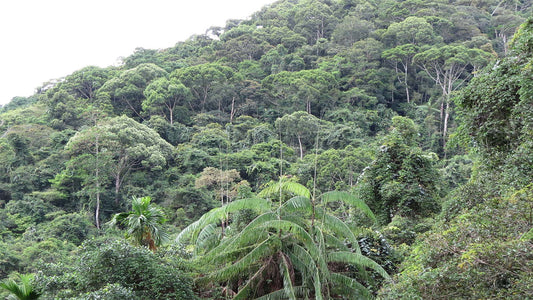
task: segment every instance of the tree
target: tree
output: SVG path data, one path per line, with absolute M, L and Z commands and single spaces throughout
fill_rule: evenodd
M 297 141 L 300 155 L 300 159 L 303 159 L 304 153 L 304 146 L 312 145 L 318 132 L 319 126 L 319 119 L 303 111 L 297 111 L 292 114 L 283 116 L 282 118 L 278 118 L 275 123 L 276 128 L 282 133 L 282 139 L 288 140 L 292 140 L 295 138 Z
M 201 172 L 199 177 L 195 180 L 195 186 L 198 188 L 206 187 L 207 188 L 213 188 L 215 191 L 215 197 L 219 199 L 221 206 L 232 201 L 233 197 L 234 199 L 237 194 L 237 190 L 235 188 L 235 184 L 237 180 L 240 180 L 240 176 L 236 169 L 226 170 L 222 170 L 215 168 L 211 167 L 207 167 Z M 227 224 L 222 223 L 222 235 L 224 235 L 224 230 Z
M 411 16 L 398 23 L 394 23 L 389 26 L 384 34 L 383 39 L 385 43 L 394 46 L 405 44 L 422 45 L 435 43 L 438 39 L 435 34 L 431 25 L 425 19 L 420 17 Z
M 418 51 L 420 46 L 435 43 L 438 39 L 433 30 L 432 26 L 423 18 L 411 16 L 401 22 L 391 24 L 388 28 L 383 37 L 384 42 L 393 47 L 383 52 L 382 57 L 392 62 L 397 75 L 398 82 L 405 86 L 407 102 L 409 103 L 411 99 L 409 88 L 409 70 L 411 67 L 413 58 Z
M 37 292 L 31 282 L 33 279 L 33 274 L 27 274 L 25 275 L 20 275 L 19 278 L 22 284 L 18 284 L 13 280 L 7 280 L 0 283 L 0 287 L 10 292 L 12 297 L 16 299 L 23 300 L 32 300 L 40 298 L 41 293 Z
M 398 81 L 405 86 L 406 95 L 408 104 L 410 102 L 410 97 L 408 79 L 409 81 L 409 69 L 412 63 L 412 59 L 416 54 L 418 50 L 417 46 L 413 44 L 404 44 L 394 48 L 384 51 L 382 55 L 385 59 L 392 61 L 396 72 Z M 403 72 L 403 78 L 399 75 Z M 398 67 L 398 63 L 399 64 L 401 68 Z
M 360 184 L 358 188 L 360 197 L 365 201 L 376 214 L 379 224 L 387 225 L 396 215 L 413 219 L 424 217 L 438 212 L 437 191 L 438 174 L 433 162 L 437 159 L 436 154 L 424 152 L 417 146 L 418 131 L 413 121 L 405 117 L 396 116 L 392 119 L 393 129 L 386 137 L 384 144 L 380 146 L 375 159 L 368 167 L 364 169 Z
M 344 148 L 337 147 L 326 150 L 316 155 L 314 153 L 306 155 L 304 159 L 292 165 L 292 173 L 298 176 L 301 181 L 309 186 L 316 185 L 316 189 L 320 191 L 337 190 L 348 190 L 356 186 L 359 176 L 363 170 L 372 160 L 370 151 L 349 145 Z
M 460 130 L 463 141 L 468 144 L 474 142 L 476 147 L 482 151 L 489 165 L 499 165 L 507 156 L 523 174 L 531 174 L 528 161 L 531 141 L 529 135 L 533 127 L 530 116 L 532 112 L 533 96 L 533 81 L 531 77 L 531 62 L 533 55 L 531 34 L 533 33 L 533 22 L 531 19 L 522 25 L 513 39 L 511 46 L 510 55 L 493 66 L 488 67 L 470 82 L 469 86 L 462 91 L 457 100 L 462 123 Z M 519 176 L 515 179 L 527 181 L 528 176 Z
M 198 111 L 205 112 L 207 108 L 208 110 L 215 109 L 217 108 L 222 111 L 224 97 L 221 95 L 215 98 L 216 93 L 226 88 L 228 88 L 235 76 L 234 72 L 231 68 L 215 63 L 207 63 L 176 70 L 171 76 L 176 78 L 189 88 L 198 103 L 193 103 L 194 111 Z M 218 107 L 213 107 L 212 102 L 215 102 Z
M 347 47 L 351 47 L 353 43 L 364 39 L 368 37 L 372 31 L 374 31 L 375 27 L 373 23 L 366 20 L 362 20 L 357 16 L 352 15 L 348 15 L 337 25 L 332 35 L 335 42 Z
M 155 79 L 166 76 L 167 72 L 155 64 L 148 63 L 138 65 L 134 68 L 126 70 L 106 82 L 98 92 L 103 96 L 107 95 L 111 100 L 116 113 L 121 114 L 129 111 L 129 116 L 142 119 L 141 115 L 142 103 L 145 97 L 143 93 L 148 84 Z
M 198 282 L 203 284 L 215 282 L 222 284 L 224 293 L 234 299 L 273 299 L 286 298 L 293 299 L 304 298 L 325 299 L 341 297 L 370 297 L 369 290 L 360 282 L 366 278 L 366 268 L 386 278 L 390 278 L 384 269 L 375 262 L 362 254 L 354 234 L 342 220 L 327 213 L 325 207 L 328 203 L 341 202 L 361 211 L 372 219 L 372 213 L 365 204 L 347 193 L 333 192 L 324 194 L 318 199 L 310 198 L 310 192 L 305 187 L 289 181 L 280 181 L 269 186 L 264 193 L 274 194 L 289 190 L 297 195 L 285 202 L 278 198 L 278 203 L 259 198 L 237 200 L 222 207 L 213 209 L 181 232 L 175 241 L 184 245 L 193 245 L 196 253 L 195 259 L 205 266 L 204 275 Z M 227 219 L 237 211 L 252 210 L 259 215 L 241 229 L 223 239 L 216 238 L 218 231 L 214 224 Z
M 305 111 L 310 114 L 321 116 L 327 109 L 335 104 L 337 88 L 337 83 L 334 77 L 328 72 L 317 69 L 312 70 L 304 70 L 296 72 L 289 72 L 285 71 L 266 77 L 262 82 L 263 87 L 267 89 L 270 95 L 270 99 L 278 108 L 283 113 L 291 113 L 298 110 Z
M 452 93 L 458 89 L 470 78 L 470 74 L 487 64 L 491 56 L 491 54 L 479 49 L 469 49 L 461 45 L 446 45 L 432 47 L 414 56 L 413 61 L 424 70 L 428 75 L 441 89 L 442 100 L 440 114 L 442 126 L 442 145 L 446 145 L 450 112 L 451 97 Z
M 110 226 L 114 226 L 118 224 L 126 228 L 126 237 L 132 241 L 135 245 L 147 247 L 154 252 L 155 252 L 162 243 L 168 240 L 168 235 L 162 229 L 161 225 L 167 222 L 162 211 L 162 210 L 150 203 L 151 198 L 147 196 L 142 198 L 133 197 L 132 202 L 132 211 L 116 214 L 109 223 Z
M 306 0 L 298 4 L 295 16 L 294 15 L 295 23 L 294 30 L 298 33 L 300 33 L 307 38 L 309 44 L 316 44 L 320 39 L 329 37 L 337 21 L 328 5 L 318 0 Z
M 172 300 L 177 299 L 196 299 L 192 290 L 192 281 L 189 275 L 189 268 L 180 258 L 175 255 L 174 249 L 168 252 L 160 251 L 156 254 L 144 247 L 136 247 L 119 238 L 104 235 L 97 238 L 87 240 L 79 247 L 75 249 L 69 261 L 62 260 L 52 264 L 48 264 L 42 268 L 38 283 L 43 287 L 43 297 L 47 299 L 108 299 L 112 300 L 129 299 L 133 300 L 150 299 Z
M 112 74 L 110 70 L 101 68 L 94 66 L 90 66 L 79 70 L 66 77 L 64 81 L 58 84 L 57 88 L 65 90 L 75 97 L 87 99 L 93 101 L 98 90 L 109 78 Z
M 144 91 L 146 98 L 142 103 L 143 111 L 150 113 L 158 112 L 162 112 L 163 115 L 173 126 L 175 110 L 178 106 L 187 106 L 191 107 L 192 94 L 188 88 L 175 78 L 168 79 L 163 77 L 155 80 L 148 85 Z
M 114 181 L 115 204 L 118 204 L 120 197 L 120 189 L 125 179 L 134 170 L 142 169 L 155 171 L 160 170 L 165 166 L 173 151 L 173 147 L 159 136 L 155 131 L 125 116 L 110 119 L 100 125 L 85 129 L 72 137 L 66 147 L 68 149 L 72 159 L 79 159 L 80 156 L 85 155 L 86 163 L 96 159 L 97 153 L 100 158 L 99 166 L 102 163 L 102 168 L 106 167 L 99 176 L 109 175 Z M 96 153 L 95 148 L 96 136 L 100 136 L 98 142 L 100 151 Z M 78 163 L 74 167 L 81 167 Z

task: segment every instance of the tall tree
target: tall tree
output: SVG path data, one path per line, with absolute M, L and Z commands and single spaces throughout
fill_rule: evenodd
M 405 86 L 407 102 L 409 103 L 411 99 L 409 84 L 409 72 L 412 67 L 412 59 L 418 51 L 420 46 L 429 44 L 433 44 L 440 39 L 434 32 L 432 25 L 423 18 L 412 16 L 400 22 L 391 24 L 383 36 L 383 42 L 393 47 L 383 52 L 382 57 L 392 62 L 397 75 L 398 82 Z
M 411 67 L 413 58 L 416 54 L 418 50 L 418 46 L 411 44 L 404 44 L 387 50 L 383 52 L 382 57 L 392 62 L 397 75 L 398 82 L 404 85 L 406 94 L 407 101 L 409 104 L 411 99 L 409 89 L 409 70 Z
M 329 6 L 321 1 L 315 0 L 306 0 L 300 2 L 296 7 L 298 8 L 294 17 L 296 24 L 295 22 L 294 30 L 307 38 L 309 44 L 316 44 L 321 38 L 329 38 L 329 36 L 333 30 L 337 20 L 333 14 Z
M 143 111 L 148 113 L 161 112 L 166 119 L 173 125 L 175 110 L 178 106 L 191 106 L 192 95 L 189 89 L 185 86 L 177 79 L 172 77 L 169 79 L 163 77 L 155 80 L 148 85 L 144 91 L 144 94 L 146 98 L 142 103 Z
M 413 218 L 425 217 L 440 210 L 437 200 L 437 190 L 438 174 L 434 164 L 437 158 L 435 154 L 424 152 L 417 146 L 418 131 L 413 121 L 408 118 L 397 116 L 393 118 L 393 129 L 386 137 L 384 144 L 380 146 L 375 159 L 363 172 L 362 180 L 359 186 L 360 196 L 372 209 L 376 213 L 378 221 L 383 225 L 388 224 L 395 215 Z
M 129 116 L 142 119 L 141 112 L 142 106 L 142 102 L 145 98 L 143 93 L 145 89 L 151 81 L 157 78 L 166 76 L 168 72 L 156 65 L 151 63 L 147 63 L 145 64 L 141 64 L 131 69 L 124 71 L 106 82 L 99 91 L 99 93 L 103 94 L 105 93 L 111 100 L 116 113 L 121 114 L 128 112 Z
M 115 201 L 117 205 L 120 198 L 120 189 L 125 179 L 129 175 L 131 171 L 139 169 L 152 170 L 161 170 L 166 164 L 171 155 L 173 147 L 159 136 L 155 131 L 125 116 L 113 118 L 103 123 L 99 126 L 92 127 L 80 132 L 73 137 L 66 146 L 75 160 L 82 155 L 88 155 L 91 160 L 95 159 L 94 143 L 96 134 L 100 134 L 99 144 L 102 151 L 98 152 L 101 160 L 100 164 L 103 164 L 105 160 L 107 175 L 113 178 L 114 184 Z
M 197 101 L 193 106 L 196 112 L 197 111 L 205 112 L 206 110 L 217 109 L 222 110 L 224 101 L 224 94 L 216 94 L 229 86 L 236 75 L 232 69 L 217 63 L 207 63 L 176 70 L 172 75 L 182 82 L 185 86 L 189 88 Z
M 313 141 L 315 141 L 319 128 L 319 119 L 308 113 L 301 111 L 297 111 L 292 114 L 283 116 L 284 117 L 276 119 L 275 125 L 278 129 L 281 135 L 282 139 L 292 141 L 296 138 L 300 155 L 300 159 L 303 159 L 304 155 L 304 150 L 306 146 L 313 145 Z
M 425 71 L 428 75 L 441 89 L 441 93 L 442 99 L 440 112 L 442 128 L 441 132 L 442 136 L 442 145 L 446 145 L 448 130 L 448 125 L 450 114 L 451 97 L 452 93 L 464 85 L 471 77 L 473 72 L 486 65 L 491 57 L 491 54 L 479 49 L 469 49 L 461 45 L 447 45 L 432 47 L 414 56 L 413 61 Z

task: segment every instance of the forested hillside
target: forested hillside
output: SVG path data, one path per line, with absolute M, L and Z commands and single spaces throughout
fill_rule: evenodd
M 166 50 L 138 49 L 119 66 L 104 68 L 90 66 L 43 84 L 32 97 L 17 97 L 0 109 L 0 288 L 2 298 L 17 290 L 21 299 L 164 299 L 533 299 L 533 18 L 533 3 L 528 0 L 445 1 L 439 0 L 280 0 L 244 20 L 228 20 L 225 27 L 213 27 Z

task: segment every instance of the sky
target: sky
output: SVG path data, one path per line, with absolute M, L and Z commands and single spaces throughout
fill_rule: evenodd
M 51 80 L 66 76 L 77 70 L 90 65 L 105 67 L 118 64 L 119 58 L 129 56 L 138 47 L 149 49 L 162 49 L 171 47 L 195 34 L 203 34 L 210 26 L 222 26 L 230 19 L 246 19 L 264 6 L 274 2 L 273 0 L 89 0 L 0 0 L 0 105 L 4 105 L 16 96 L 26 97 L 32 95 L 36 88 Z

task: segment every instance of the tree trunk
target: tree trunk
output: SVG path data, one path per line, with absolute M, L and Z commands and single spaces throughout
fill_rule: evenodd
M 95 181 L 96 189 L 96 198 L 95 219 L 95 224 L 98 229 L 100 229 L 100 222 L 99 218 L 100 210 L 100 194 L 99 169 L 100 165 L 99 164 L 99 132 L 97 131 L 95 138 L 95 161 L 96 159 L 95 168 L 95 175 L 96 183 Z M 95 118 L 95 126 L 97 126 L 97 122 Z
M 99 214 L 100 208 L 100 192 L 98 191 L 97 190 L 96 201 L 95 218 L 96 226 L 99 230 L 100 228 Z
M 232 100 L 231 108 L 230 117 L 230 123 L 232 123 L 234 117 L 235 111 L 235 97 L 233 97 Z
M 96 200 L 95 219 L 95 223 L 97 228 L 100 229 L 99 213 L 100 209 L 100 193 L 99 188 L 100 190 L 99 177 L 99 146 L 98 135 L 96 135 L 96 168 L 95 172 L 96 182 Z
M 449 105 L 449 100 L 447 100 L 446 103 L 444 120 L 443 131 L 443 148 L 445 148 L 447 140 L 448 123 L 449 115 L 449 109 L 450 103 Z
M 303 160 L 303 149 L 302 145 L 301 138 L 302 137 L 298 136 L 299 147 L 300 151 L 300 159 Z
M 404 81 L 406 93 L 407 101 L 407 103 L 410 103 L 410 97 L 408 83 L 408 68 L 406 64 L 404 70 L 405 70 Z
M 115 177 L 115 203 L 118 207 L 119 202 L 119 198 L 120 182 L 120 173 L 117 172 L 117 173 Z

